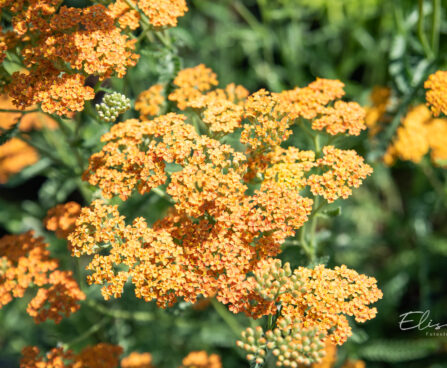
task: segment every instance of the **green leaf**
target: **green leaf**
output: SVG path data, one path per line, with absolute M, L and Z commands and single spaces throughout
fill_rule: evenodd
M 19 122 L 17 122 L 17 123 L 13 125 L 8 129 L 7 130 L 3 129 L 0 130 L 0 145 L 4 144 L 5 143 L 9 140 L 17 135 L 19 131 L 18 126 L 19 126 Z
M 323 212 L 326 216 L 333 218 L 334 217 L 340 216 L 342 212 L 342 210 L 341 206 L 339 206 L 336 208 L 327 210 Z
M 419 340 L 380 340 L 369 342 L 368 345 L 359 350 L 359 355 L 363 358 L 374 361 L 391 362 L 389 363 L 405 362 L 423 358 L 431 355 L 438 350 L 441 344 L 441 341 L 434 339 L 423 339 Z

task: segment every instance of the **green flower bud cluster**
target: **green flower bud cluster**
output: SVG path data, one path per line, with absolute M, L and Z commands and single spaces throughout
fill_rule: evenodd
M 248 352 L 246 359 L 259 364 L 263 364 L 269 351 L 276 357 L 276 366 L 281 367 L 289 367 L 296 368 L 300 365 L 309 365 L 315 363 L 319 363 L 325 355 L 325 345 L 323 340 L 326 336 L 315 328 L 309 329 L 303 329 L 299 323 L 292 324 L 290 319 L 284 318 L 278 324 L 279 327 L 264 333 L 262 328 L 258 326 L 255 330 L 248 328 L 241 333 L 242 339 L 237 342 L 237 346 Z
M 113 92 L 104 96 L 102 103 L 96 106 L 97 112 L 101 120 L 108 122 L 114 122 L 119 115 L 122 114 L 131 108 L 131 104 L 129 99 L 124 95 L 117 92 Z
M 303 287 L 304 284 L 297 269 L 292 273 L 291 268 L 289 263 L 285 263 L 283 268 L 281 260 L 276 259 L 272 261 L 267 261 L 256 271 L 254 276 L 256 281 L 256 290 L 263 299 L 270 301 L 275 301 L 280 294 L 289 293 L 296 297 L 301 293 L 306 291 Z
M 263 328 L 259 326 L 254 329 L 248 328 L 241 333 L 242 340 L 237 341 L 237 346 L 242 349 L 248 352 L 246 357 L 248 361 L 253 361 L 258 364 L 263 364 L 265 358 L 267 354 L 266 347 L 267 341 L 264 335 Z

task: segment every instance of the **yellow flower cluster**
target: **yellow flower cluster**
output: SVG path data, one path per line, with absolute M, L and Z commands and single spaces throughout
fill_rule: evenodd
M 409 111 L 403 119 L 402 124 L 398 129 L 395 137 L 384 157 L 385 164 L 391 165 L 398 159 L 419 163 L 427 153 L 430 153 L 431 158 L 434 163 L 442 166 L 446 166 L 447 154 L 447 119 L 433 118 L 428 108 L 423 105 L 418 105 Z
M 7 89 L 15 105 L 22 109 L 40 103 L 43 111 L 60 115 L 64 115 L 83 110 L 84 101 L 94 99 L 93 87 L 86 86 L 86 75 L 96 75 L 101 80 L 113 75 L 124 77 L 127 68 L 135 65 L 139 56 L 133 53 L 135 41 L 131 40 L 114 25 L 114 20 L 103 5 L 95 5 L 82 9 L 60 6 L 62 1 L 51 0 L 37 1 L 8 2 L 2 6 L 12 13 L 13 33 L 20 42 L 20 50 L 26 70 L 15 72 Z
M 43 238 L 35 237 L 32 231 L 19 235 L 6 235 L 0 239 L 0 308 L 11 302 L 15 298 L 23 297 L 26 290 L 32 286 L 39 287 L 37 294 L 29 303 L 27 310 L 37 323 L 50 319 L 59 323 L 63 315 L 67 317 L 79 309 L 79 301 L 84 300 L 85 296 L 72 276 L 71 272 L 56 270 L 58 262 L 50 257 L 47 244 L 43 242 Z

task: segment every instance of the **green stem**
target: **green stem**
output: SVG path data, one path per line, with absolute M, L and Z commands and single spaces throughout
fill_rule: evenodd
M 43 147 L 37 144 L 30 139 L 28 139 L 23 136 L 18 136 L 18 138 L 34 148 L 40 153 L 49 158 L 56 163 L 65 167 L 70 167 L 68 168 L 73 169 L 61 160 L 50 151 Z
M 433 187 L 438 196 L 447 208 L 447 194 L 445 190 L 444 189 L 443 183 L 439 180 L 430 163 L 425 160 L 423 160 L 420 166 L 423 172 L 430 183 Z
M 28 110 L 10 109 L 0 109 L 0 113 L 14 113 L 25 114 L 37 112 L 39 111 L 38 109 Z
M 82 334 L 73 340 L 68 343 L 64 344 L 63 345 L 64 350 L 68 350 L 69 349 L 78 343 L 81 342 L 100 330 L 110 319 L 109 317 L 105 317 L 95 324 Z
M 57 121 L 59 126 L 62 133 L 65 137 L 67 142 L 77 161 L 77 163 L 81 173 L 84 171 L 84 161 L 78 149 L 73 144 L 73 137 L 71 137 L 71 133 L 68 127 L 67 128 L 63 119 L 57 116 L 54 116 L 50 115 L 51 117 Z
M 429 45 L 428 42 L 425 32 L 424 25 L 424 0 L 418 0 L 418 26 L 417 24 L 418 32 L 418 36 L 427 58 L 431 59 L 433 55 Z
M 156 187 L 158 188 L 153 188 L 150 190 L 162 198 L 166 200 L 172 204 L 174 204 L 175 203 L 171 197 L 167 194 L 160 188 Z
M 432 11 L 432 15 L 431 44 L 432 50 L 435 56 L 437 55 L 439 47 L 439 38 L 441 22 L 441 0 L 432 0 L 433 7 Z
M 254 30 L 263 32 L 263 27 L 262 25 L 251 12 L 247 9 L 243 3 L 239 1 L 234 1 L 233 5 L 236 10 L 246 23 Z
M 243 329 L 235 318 L 233 314 L 232 314 L 226 309 L 224 305 L 219 302 L 215 299 L 211 299 L 211 303 L 213 307 L 219 315 L 226 323 L 233 332 L 235 335 L 239 337 L 241 332 Z
M 88 299 L 82 303 L 102 314 L 117 319 L 122 319 L 147 322 L 155 320 L 156 316 L 152 313 L 137 311 L 131 312 L 123 310 L 112 309 L 92 300 Z

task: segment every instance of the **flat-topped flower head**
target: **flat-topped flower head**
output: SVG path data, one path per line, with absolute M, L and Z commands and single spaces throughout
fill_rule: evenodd
M 446 95 L 447 91 L 447 71 L 442 71 L 440 70 L 435 73 L 430 75 L 424 85 L 426 92 L 426 99 L 427 103 L 431 110 L 434 116 L 438 116 L 442 113 L 447 115 L 447 99 Z
M 155 84 L 148 89 L 142 92 L 138 97 L 135 103 L 135 108 L 140 114 L 140 119 L 144 120 L 159 115 L 161 111 L 161 107 L 165 102 L 165 98 L 163 94 L 164 87 L 160 84 Z
M 218 85 L 217 75 L 203 64 L 199 64 L 198 66 L 191 68 L 184 69 L 178 73 L 173 83 L 177 88 L 168 96 L 168 100 L 176 102 L 179 109 L 184 110 L 190 106 L 191 102 L 200 97 L 201 97 L 204 92 L 208 91 L 213 87 Z
M 132 353 L 121 360 L 121 368 L 155 368 L 152 364 L 152 355 L 149 353 L 142 353 L 132 352 Z
M 47 230 L 54 231 L 57 237 L 62 238 L 67 238 L 68 234 L 73 231 L 75 226 L 76 220 L 79 215 L 81 211 L 81 207 L 78 203 L 74 202 L 68 202 L 66 203 L 57 205 L 49 210 L 44 220 L 44 224 Z
M 85 347 L 79 354 L 75 354 L 72 350 L 65 350 L 61 347 L 51 349 L 47 354 L 42 354 L 39 348 L 32 346 L 25 347 L 22 351 L 22 358 L 20 362 L 20 368 L 103 368 L 117 368 L 119 364 L 119 357 L 124 350 L 119 346 L 105 343 L 100 343 L 96 345 Z
M 328 134 L 333 135 L 346 133 L 350 135 L 359 135 L 362 130 L 366 129 L 365 120 L 365 111 L 357 102 L 352 102 L 336 101 L 333 107 L 327 107 L 322 112 L 322 116 L 312 122 L 312 129 L 317 130 L 326 130 Z
M 402 121 L 402 125 L 397 130 L 396 135 L 388 148 L 384 158 L 386 164 L 391 165 L 397 158 L 404 160 L 411 161 L 415 163 L 419 163 L 429 150 L 428 131 L 428 127 L 432 119 L 430 111 L 425 105 L 418 105 L 410 110 L 405 116 Z
M 6 235 L 0 239 L 0 307 L 11 302 L 13 298 L 19 298 L 24 296 L 25 292 L 31 285 L 42 286 L 48 283 L 48 272 L 55 270 L 59 264 L 56 261 L 51 259 L 47 249 L 48 244 L 44 243 L 42 237 L 34 237 L 34 232 L 30 231 L 20 235 Z
M 137 0 L 138 6 L 149 19 L 149 23 L 156 28 L 165 27 L 176 27 L 178 22 L 178 18 L 183 16 L 188 10 L 188 8 L 185 0 Z
M 190 353 L 183 359 L 181 368 L 222 368 L 221 357 L 216 354 L 209 354 L 204 351 L 196 351 Z
M 308 177 L 307 186 L 309 184 L 312 194 L 322 196 L 330 203 L 341 197 L 345 199 L 352 194 L 352 188 L 358 188 L 366 177 L 372 173 L 372 169 L 369 165 L 365 163 L 363 158 L 358 155 L 356 151 L 352 150 L 344 150 L 338 149 L 332 146 L 325 146 L 323 149 L 323 157 L 316 160 L 316 167 L 320 168 L 324 172 L 321 174 L 312 174 Z

